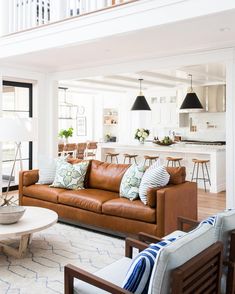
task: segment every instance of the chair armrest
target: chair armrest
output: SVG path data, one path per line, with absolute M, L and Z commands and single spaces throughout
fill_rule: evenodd
M 190 226 L 190 229 L 192 229 L 196 227 L 199 223 L 199 222 L 192 219 L 187 218 L 183 217 L 178 217 L 177 220 L 177 224 L 178 230 L 184 231 L 184 225 L 186 224 Z
M 76 278 L 92 285 L 99 288 L 114 294 L 130 294 L 132 293 L 112 283 L 94 275 L 94 274 L 90 273 L 75 266 L 68 264 L 64 269 L 64 294 L 73 294 L 74 292 L 73 286 L 74 278 Z
M 136 248 L 140 250 L 138 251 L 141 251 L 147 248 L 148 246 L 149 245 L 145 243 L 138 240 L 134 239 L 128 237 L 127 239 L 126 237 L 125 244 L 125 256 L 131 258 L 132 258 L 133 254 L 133 248 Z
M 141 231 L 138 235 L 138 239 L 143 242 L 148 243 L 154 243 L 162 241 L 162 239 L 152 235 L 142 232 Z

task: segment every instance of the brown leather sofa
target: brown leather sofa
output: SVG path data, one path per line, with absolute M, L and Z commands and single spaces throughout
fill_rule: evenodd
M 197 220 L 197 188 L 195 183 L 189 182 L 185 182 L 185 167 L 167 169 L 170 174 L 170 183 L 165 187 L 156 189 L 149 189 L 147 197 L 149 203 L 145 205 L 139 200 L 131 201 L 125 198 L 119 198 L 119 188 L 122 177 L 129 165 L 125 164 L 114 164 L 106 163 L 91 159 L 85 180 L 85 189 L 79 190 L 69 190 L 57 188 L 52 188 L 47 185 L 36 184 L 38 180 L 38 170 L 22 171 L 20 174 L 19 193 L 20 205 L 45 207 L 53 210 L 58 213 L 60 220 L 103 231 L 120 235 L 135 235 L 141 231 L 161 237 L 177 229 L 177 217 L 181 216 Z

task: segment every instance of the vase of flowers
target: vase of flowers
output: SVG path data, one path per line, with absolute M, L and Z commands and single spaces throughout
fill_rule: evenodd
M 135 139 L 138 139 L 141 144 L 144 144 L 145 141 L 148 136 L 149 136 L 150 132 L 148 129 L 140 128 L 138 128 L 135 133 Z
M 65 139 L 66 145 L 68 142 L 68 138 L 73 136 L 73 128 L 71 127 L 67 129 L 62 129 L 59 133 L 59 137 L 63 139 L 64 137 Z

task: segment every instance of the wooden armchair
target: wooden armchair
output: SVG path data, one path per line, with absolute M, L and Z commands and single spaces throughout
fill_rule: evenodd
M 217 214 L 217 221 L 215 225 L 218 236 L 217 239 L 223 243 L 223 267 L 226 269 L 222 272 L 226 273 L 227 271 L 227 276 L 223 278 L 226 282 L 226 289 L 222 289 L 222 293 L 231 294 L 235 294 L 235 211 L 228 211 Z M 194 220 L 182 217 L 178 217 L 178 231 L 174 232 L 170 235 L 174 235 L 174 233 L 179 234 L 179 232 L 191 230 L 198 226 L 199 222 Z M 152 242 L 156 239 L 154 236 L 148 235 L 144 233 L 139 233 L 139 240 L 146 243 Z M 223 226 L 220 224 L 223 223 Z
M 212 227 L 204 226 L 194 232 L 183 237 L 163 248 L 153 268 L 149 285 L 153 294 L 166 293 L 172 288 L 171 294 L 190 293 L 220 293 L 220 286 L 222 262 L 222 257 L 223 247 L 221 242 L 214 243 L 213 235 L 214 231 Z M 139 240 L 128 238 L 126 240 L 126 256 L 94 274 L 89 273 L 81 269 L 71 265 L 65 266 L 65 294 L 80 293 L 86 294 L 112 293 L 117 294 L 122 293 L 129 294 L 131 293 L 121 287 L 123 281 L 132 261 L 132 252 L 134 247 L 141 251 L 148 247 L 148 244 Z M 185 253 L 185 248 L 188 248 L 187 253 Z M 139 238 L 144 238 L 148 235 L 142 236 Z M 151 241 L 149 235 L 147 240 Z M 159 266 L 162 270 L 157 270 Z

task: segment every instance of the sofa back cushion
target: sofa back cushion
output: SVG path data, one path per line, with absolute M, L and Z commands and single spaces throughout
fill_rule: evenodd
M 171 175 L 170 176 L 169 184 L 173 184 L 175 185 L 180 184 L 185 182 L 186 175 L 186 171 L 185 167 L 166 167 L 167 172 Z
M 125 164 L 113 164 L 96 160 L 92 160 L 91 163 L 89 174 L 88 185 L 89 188 L 100 189 L 116 192 L 119 192 L 120 184 L 123 176 L 127 169 L 128 169 L 129 165 Z
M 210 246 L 217 241 L 215 237 L 215 228 L 209 224 L 205 224 L 205 225 L 197 227 L 196 229 L 188 233 L 162 249 L 154 266 L 151 277 L 148 292 L 148 294 L 163 294 L 171 292 L 170 287 L 170 279 L 171 271 L 176 268 L 180 266 L 204 250 Z

